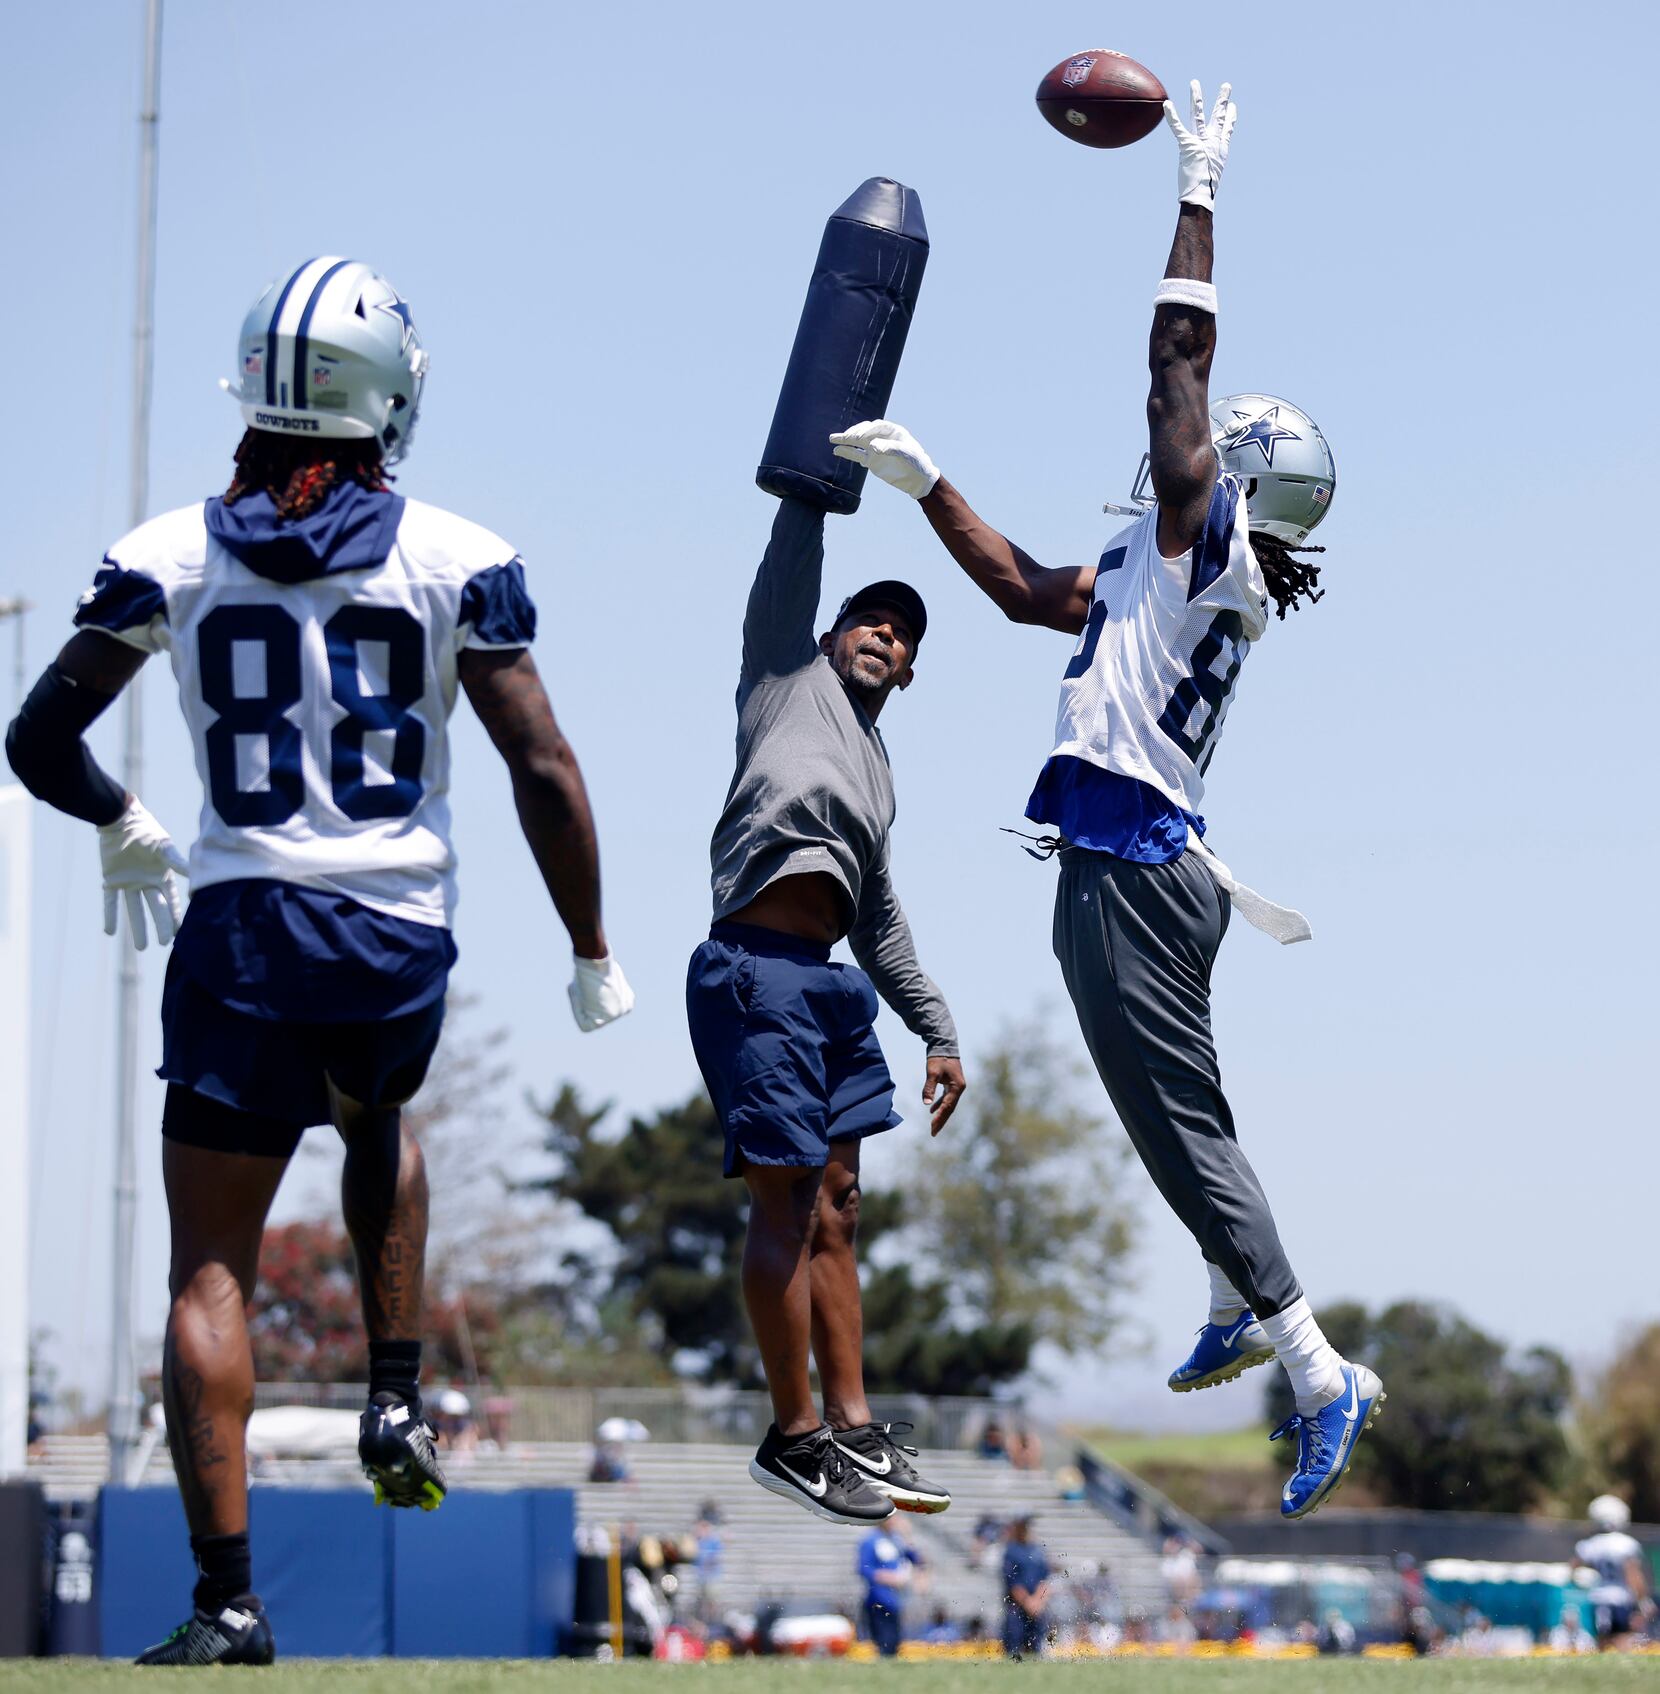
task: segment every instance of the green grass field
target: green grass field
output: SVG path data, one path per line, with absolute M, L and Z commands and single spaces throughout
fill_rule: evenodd
M 1140 1694 L 1329 1694 L 1469 1694 L 1566 1688 L 1576 1690 L 1647 1690 L 1660 1683 L 1660 1664 L 1653 1657 L 1608 1656 L 1573 1660 L 1537 1658 L 1508 1661 L 1291 1661 L 1118 1659 L 1014 1665 L 995 1660 L 880 1663 L 749 1660 L 710 1665 L 670 1666 L 631 1661 L 614 1666 L 566 1661 L 290 1661 L 261 1672 L 214 1672 L 208 1679 L 253 1677 L 259 1689 L 328 1691 L 334 1694 L 459 1694 L 477 1689 L 492 1694 L 544 1694 L 551 1686 L 577 1694 L 658 1694 L 691 1686 L 708 1694 L 886 1694 L 943 1694 L 1016 1685 L 1078 1694 L 1113 1686 Z M 134 1670 L 129 1666 L 83 1661 L 14 1661 L 0 1668 L 0 1685 L 19 1694 L 65 1694 L 153 1684 L 170 1676 L 189 1684 L 196 1672 Z
M 1269 1465 L 1272 1452 L 1265 1427 L 1252 1426 L 1224 1432 L 1155 1434 L 1121 1433 L 1107 1428 L 1079 1429 L 1075 1433 L 1109 1458 L 1133 1470 L 1145 1464 L 1177 1463 L 1206 1467 L 1257 1469 Z
M 1097 1428 L 1074 1431 L 1106 1456 L 1138 1474 L 1201 1519 L 1231 1512 L 1276 1509 L 1285 1468 L 1285 1457 L 1269 1446 L 1266 1427 L 1259 1424 L 1224 1432 L 1135 1434 Z M 1345 1504 L 1361 1503 L 1359 1494 L 1345 1494 Z

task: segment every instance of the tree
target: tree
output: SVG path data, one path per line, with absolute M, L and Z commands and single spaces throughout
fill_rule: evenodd
M 1078 1105 L 1074 1094 L 1085 1073 L 1039 1019 L 1009 1028 L 973 1069 L 972 1084 L 954 1121 L 923 1152 L 918 1180 L 910 1186 L 909 1237 L 928 1266 L 944 1277 L 951 1315 L 967 1329 L 1046 1342 L 1071 1355 L 1103 1347 L 1117 1327 L 1135 1236 L 1134 1214 L 1126 1196 L 1127 1142 L 1104 1115 Z
M 615 1249 L 607 1266 L 590 1265 L 594 1323 L 586 1365 L 597 1370 L 610 1362 L 613 1382 L 621 1369 L 653 1362 L 659 1375 L 676 1355 L 708 1379 L 757 1388 L 764 1381 L 742 1300 L 740 1268 L 748 1205 L 744 1186 L 722 1176 L 720 1129 L 711 1104 L 701 1092 L 648 1118 L 632 1117 L 619 1138 L 603 1133 L 608 1108 L 590 1109 L 567 1083 L 547 1107 L 545 1145 L 557 1168 L 535 1186 L 577 1206 L 611 1232 Z M 1020 1322 L 965 1327 L 953 1319 L 950 1287 L 900 1262 L 873 1269 L 868 1249 L 903 1226 L 904 1204 L 898 1193 L 865 1192 L 861 1206 L 867 1385 L 872 1392 L 983 1393 L 1025 1372 L 1032 1344 L 1030 1329 Z
M 1339 1352 L 1368 1363 L 1394 1392 L 1377 1424 L 1359 1447 L 1354 1468 L 1386 1505 L 1432 1510 L 1524 1512 L 1548 1498 L 1565 1474 L 1570 1457 L 1564 1424 L 1573 1386 L 1567 1361 L 1551 1349 L 1534 1346 L 1513 1359 L 1503 1343 L 1448 1309 L 1404 1300 L 1370 1317 L 1360 1305 L 1344 1302 L 1321 1313 L 1322 1328 Z M 1272 1371 L 1265 1406 L 1274 1427 L 1293 1411 L 1289 1379 Z
M 648 1118 L 632 1117 L 620 1137 L 601 1135 L 610 1106 L 589 1109 L 569 1082 L 542 1111 L 545 1121 L 544 1146 L 555 1162 L 554 1172 L 524 1186 L 569 1202 L 610 1230 L 616 1249 L 608 1267 L 591 1267 L 590 1283 L 596 1309 L 606 1293 L 616 1297 L 611 1313 L 635 1329 L 628 1341 L 660 1355 L 696 1354 L 704 1375 L 752 1385 L 761 1378 L 743 1307 L 738 1267 L 746 1219 L 743 1187 L 723 1177 L 719 1153 L 722 1137 L 712 1106 L 701 1092 Z
M 264 1381 L 359 1382 L 368 1379 L 367 1345 L 360 1310 L 353 1249 L 344 1226 L 332 1220 L 297 1222 L 267 1230 L 261 1245 L 258 1286 L 247 1317 L 257 1379 Z M 494 1341 L 501 1327 L 501 1317 L 490 1290 L 474 1288 L 447 1297 L 428 1294 L 425 1311 L 423 1373 L 434 1378 L 472 1377 L 475 1358 L 479 1374 L 489 1375 Z
M 1630 1338 L 1594 1385 L 1592 1397 L 1581 1409 L 1580 1423 L 1600 1486 L 1611 1486 L 1628 1501 L 1638 1521 L 1660 1522 L 1660 1323 L 1654 1323 Z
M 975 1091 L 947 1133 L 949 1144 L 920 1154 L 923 1169 L 903 1194 L 866 1189 L 861 1202 L 860 1251 L 864 1288 L 867 1386 L 874 1392 L 985 1393 L 1024 1374 L 1040 1338 L 1073 1352 L 1102 1343 L 1112 1331 L 1133 1231 L 1119 1181 L 1127 1151 L 1098 1118 L 1075 1107 L 1066 1096 L 1076 1072 L 1040 1027 L 1015 1029 L 977 1068 Z M 607 1132 L 608 1108 L 590 1109 L 568 1083 L 542 1111 L 553 1172 L 531 1184 L 605 1225 L 615 1244 L 608 1264 L 591 1266 L 593 1295 L 608 1291 L 627 1344 L 649 1357 L 689 1359 L 708 1378 L 757 1387 L 762 1379 L 742 1300 L 740 1264 L 747 1209 L 745 1189 L 721 1174 L 719 1124 L 702 1092 L 648 1117 L 632 1117 L 619 1136 Z

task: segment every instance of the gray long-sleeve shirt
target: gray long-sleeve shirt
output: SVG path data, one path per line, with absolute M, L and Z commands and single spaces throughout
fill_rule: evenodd
M 918 964 L 914 943 L 890 877 L 888 834 L 896 812 L 891 773 L 881 734 L 819 652 L 814 625 L 822 584 L 823 514 L 805 504 L 783 499 L 746 608 L 739 687 L 736 770 L 711 845 L 714 915 L 717 921 L 739 910 L 780 877 L 819 871 L 834 877 L 846 891 L 850 948 L 884 1000 L 926 1044 L 929 1055 L 957 1055 L 955 1024 L 939 990 Z

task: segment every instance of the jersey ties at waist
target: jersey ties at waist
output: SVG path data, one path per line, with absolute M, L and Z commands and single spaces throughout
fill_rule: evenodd
M 1180 857 L 1188 845 L 1190 829 L 1201 837 L 1205 831 L 1204 820 L 1184 810 L 1146 783 L 1071 755 L 1055 755 L 1047 761 L 1024 811 L 1027 819 L 1052 826 L 1070 843 L 1138 863 L 1169 863 Z

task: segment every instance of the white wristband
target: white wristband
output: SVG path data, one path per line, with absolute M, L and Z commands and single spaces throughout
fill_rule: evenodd
M 1166 277 L 1162 280 L 1155 295 L 1154 305 L 1184 305 L 1217 315 L 1217 293 L 1213 284 L 1190 279 Z

